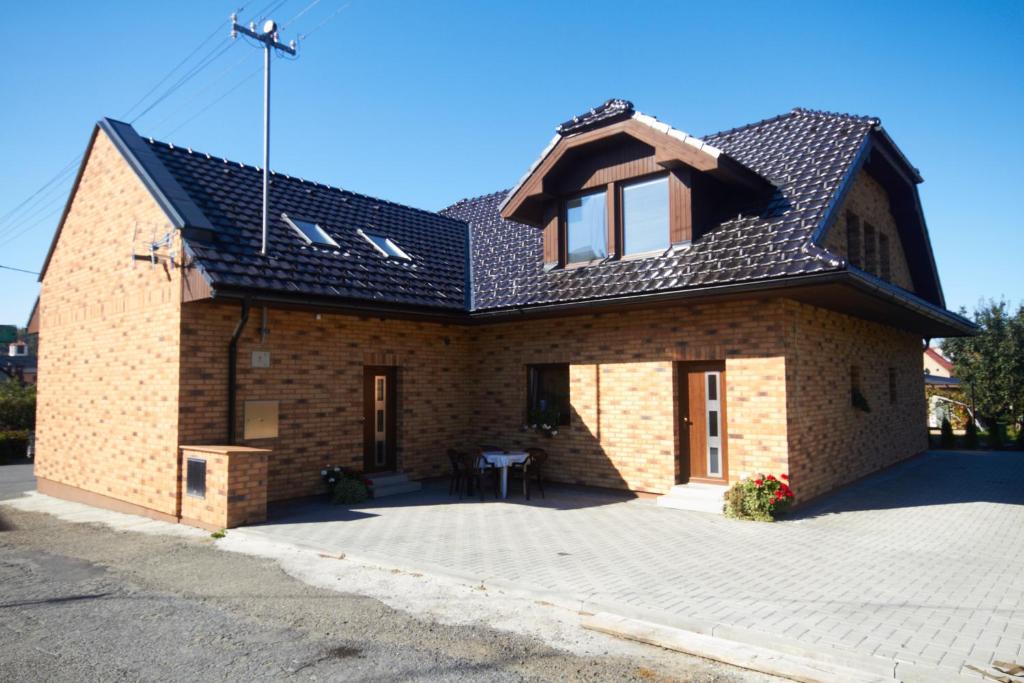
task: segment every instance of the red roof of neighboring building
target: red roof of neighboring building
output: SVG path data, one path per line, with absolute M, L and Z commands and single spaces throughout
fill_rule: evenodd
M 953 364 L 932 347 L 927 347 L 924 353 L 946 370 L 952 372 L 953 368 Z

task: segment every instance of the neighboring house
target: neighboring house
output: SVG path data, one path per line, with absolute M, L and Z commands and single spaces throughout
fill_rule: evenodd
M 29 345 L 21 340 L 7 345 L 7 354 L 0 356 L 0 381 L 17 380 L 27 384 L 35 384 L 37 374 L 37 357 L 30 353 Z
M 755 472 L 787 473 L 804 501 L 927 448 L 920 355 L 922 338 L 970 334 L 972 323 L 946 310 L 915 185 L 922 179 L 875 119 L 800 109 L 750 125 L 695 139 L 615 99 L 566 123 L 513 189 L 459 202 L 436 214 L 277 173 L 271 176 L 268 252 L 261 256 L 260 169 L 139 136 L 130 125 L 105 119 L 96 126 L 42 274 L 37 475 L 41 491 L 189 522 L 215 508 L 230 524 L 258 520 L 270 501 L 321 493 L 319 470 L 326 462 L 426 478 L 446 473 L 445 449 L 485 443 L 514 448 L 540 444 L 552 455 L 544 474 L 552 480 L 661 494 L 691 482 L 728 484 Z M 558 422 L 555 437 L 528 426 L 543 421 Z M 870 413 L 853 406 L 855 393 L 868 401 Z
M 924 371 L 926 376 L 946 378 L 953 378 L 953 364 L 938 351 L 929 345 L 925 350 L 923 355 Z
M 959 428 L 965 421 L 970 410 L 964 399 L 960 379 L 953 375 L 953 364 L 933 347 L 927 346 L 923 355 L 926 395 L 928 403 L 928 427 L 935 429 L 940 428 L 943 420 L 948 419 Z

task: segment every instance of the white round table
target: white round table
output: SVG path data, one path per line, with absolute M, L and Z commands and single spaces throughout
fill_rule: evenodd
M 513 464 L 523 463 L 528 457 L 528 453 L 524 452 L 485 452 L 481 454 L 482 459 L 494 466 L 501 468 L 500 489 L 502 499 L 507 498 L 507 489 L 508 467 Z

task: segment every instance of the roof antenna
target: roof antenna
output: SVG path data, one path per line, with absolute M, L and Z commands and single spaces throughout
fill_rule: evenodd
M 264 46 L 264 125 L 262 195 L 262 231 L 261 256 L 266 256 L 267 251 L 269 211 L 268 207 L 269 185 L 270 112 L 270 64 L 272 51 L 276 49 L 291 55 L 296 55 L 296 43 L 293 39 L 288 45 L 278 42 L 278 28 L 275 21 L 268 19 L 262 27 L 262 33 L 258 32 L 254 21 L 247 27 L 237 24 L 237 14 L 231 14 L 231 38 L 235 39 L 239 33 L 259 41 Z

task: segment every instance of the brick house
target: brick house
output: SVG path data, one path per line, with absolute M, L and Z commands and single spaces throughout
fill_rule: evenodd
M 41 276 L 39 405 L 36 472 L 42 492 L 213 527 L 259 520 L 267 503 L 320 492 L 319 469 L 328 462 L 425 478 L 446 473 L 445 448 L 485 443 L 516 447 L 539 444 L 550 452 L 550 480 L 684 497 L 688 487 L 725 484 L 753 472 L 786 472 L 804 500 L 920 452 L 927 446 L 920 353 L 923 338 L 970 334 L 971 323 L 946 310 L 915 185 L 922 179 L 875 119 L 800 109 L 741 128 L 696 139 L 614 100 L 564 123 L 527 174 L 510 190 L 459 202 L 435 214 L 280 174 L 272 174 L 266 254 L 261 247 L 261 170 L 140 136 L 127 124 L 105 119 L 97 124 Z M 189 469 L 206 467 L 206 491 L 189 491 Z M 555 422 L 555 436 L 528 427 L 537 421 Z M 855 394 L 870 406 L 870 413 L 853 406 Z

